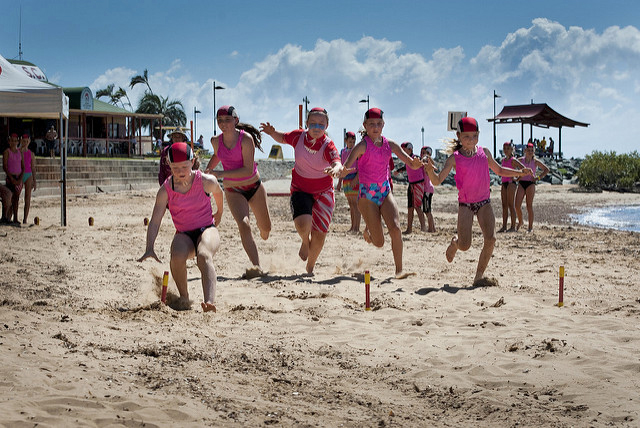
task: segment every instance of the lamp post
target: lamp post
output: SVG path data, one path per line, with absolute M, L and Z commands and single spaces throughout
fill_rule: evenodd
M 304 120 L 306 121 L 306 119 L 308 116 L 308 105 L 310 102 L 307 96 L 305 96 L 302 100 L 305 106 L 305 116 Z
M 225 89 L 224 87 L 216 85 L 216 81 L 213 81 L 213 86 L 212 84 L 213 90 L 213 114 L 214 132 L 214 136 L 217 135 L 216 121 L 216 117 L 215 117 L 217 112 L 216 107 L 216 90 L 221 90 Z
M 361 103 L 366 103 L 367 105 L 367 112 L 370 108 L 369 106 L 370 98 L 369 100 L 369 95 L 367 95 L 366 99 L 363 99 L 358 102 Z
M 422 138 L 422 146 L 420 147 L 424 147 L 424 127 L 421 128 Z
M 201 113 L 201 111 L 197 110 L 197 109 L 194 105 L 194 134 L 197 134 L 197 114 Z
M 496 123 L 495 121 L 496 117 L 496 113 L 495 100 L 501 96 L 495 93 L 497 92 L 494 89 L 493 94 L 493 153 L 494 159 L 496 156 L 496 148 L 497 150 L 496 143 Z

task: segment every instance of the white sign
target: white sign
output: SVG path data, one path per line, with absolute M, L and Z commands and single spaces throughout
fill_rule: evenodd
M 89 111 L 93 110 L 93 98 L 91 90 L 88 87 L 84 87 L 81 93 L 80 102 L 80 109 L 83 110 L 89 110 Z
M 34 65 L 14 64 L 13 65 L 15 68 L 25 74 L 29 77 L 43 82 L 48 82 L 47 78 L 40 68 Z
M 448 117 L 447 130 L 450 131 L 457 131 L 458 123 L 463 117 L 467 117 L 467 112 L 463 112 L 449 111 L 448 113 Z

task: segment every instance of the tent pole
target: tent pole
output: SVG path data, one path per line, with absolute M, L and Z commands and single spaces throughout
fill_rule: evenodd
M 66 197 L 66 168 L 67 164 L 66 159 L 67 153 L 66 134 L 64 126 L 64 121 L 62 112 L 60 113 L 59 134 L 60 148 L 61 170 L 61 181 L 60 179 L 61 187 L 61 226 L 67 226 Z

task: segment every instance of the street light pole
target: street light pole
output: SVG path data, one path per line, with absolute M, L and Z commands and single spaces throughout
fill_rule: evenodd
M 213 86 L 212 84 L 213 90 L 213 116 L 214 132 L 214 136 L 217 135 L 216 121 L 216 117 L 215 117 L 217 112 L 216 107 L 216 90 L 221 90 L 225 89 L 224 87 L 216 85 L 216 81 L 213 81 Z
M 366 99 L 363 99 L 358 102 L 361 103 L 365 103 L 366 101 L 367 107 L 367 112 L 370 108 L 369 104 L 370 102 L 369 95 L 367 95 Z
M 194 134 L 197 134 L 197 114 L 201 113 L 194 105 Z
M 422 138 L 422 146 L 420 147 L 424 147 L 424 127 L 421 128 Z
M 496 156 L 496 152 L 497 148 L 496 141 L 496 123 L 495 121 L 496 117 L 496 113 L 495 100 L 501 96 L 495 93 L 497 92 L 494 89 L 493 94 L 493 153 L 494 159 Z
M 303 103 L 305 104 L 305 117 L 304 119 L 305 121 L 308 116 L 308 105 L 310 102 L 307 96 L 306 95 L 303 99 Z

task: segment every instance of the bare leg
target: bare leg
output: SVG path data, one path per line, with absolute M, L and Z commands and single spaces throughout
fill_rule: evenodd
M 348 230 L 354 232 L 359 232 L 360 226 L 361 215 L 358 206 L 358 199 L 357 195 L 348 195 L 347 198 L 349 205 L 350 214 L 351 220 L 351 228 Z
M 426 232 L 427 230 L 425 223 L 425 217 L 420 207 L 416 207 L 418 208 L 414 208 L 417 214 L 419 220 L 420 226 L 420 228 L 422 232 Z
M 510 231 L 516 231 L 516 212 L 515 203 L 516 191 L 518 187 L 516 183 L 510 181 L 507 191 L 508 207 L 510 215 L 511 220 L 511 224 Z M 503 226 L 504 227 L 507 225 Z
M 262 239 L 267 240 L 271 231 L 271 223 L 269 211 L 267 203 L 267 191 L 262 183 L 256 192 L 249 202 L 249 205 L 254 214 L 258 228 Z
M 533 229 L 534 216 L 533 205 L 533 201 L 535 194 L 535 185 L 533 184 L 526 189 L 526 204 L 528 216 L 528 232 L 531 232 Z
M 249 211 L 249 205 L 245 198 L 241 194 L 231 191 L 226 191 L 227 204 L 238 226 L 243 247 L 253 266 L 258 266 L 260 265 L 257 247 L 253 238 L 250 224 Z
M 509 184 L 506 188 L 503 182 L 501 186 L 501 195 L 502 217 L 502 228 L 497 232 L 505 232 L 507 229 L 507 225 L 509 214 L 510 209 L 508 196 L 508 192 Z
M 30 208 L 30 203 L 33 187 L 33 177 L 29 177 L 29 179 L 25 182 L 24 186 L 25 190 L 24 205 L 23 220 L 23 224 L 26 224 Z
M 433 216 L 431 212 L 426 213 L 426 214 L 428 225 L 428 232 L 434 232 L 436 231 L 435 226 L 435 224 Z
M 517 231 L 523 224 L 523 220 L 522 209 L 521 205 L 525 195 L 525 191 L 521 185 L 518 185 L 517 187 L 515 199 L 515 208 L 517 216 L 518 222 L 516 229 Z
M 380 208 L 373 202 L 365 198 L 360 198 L 358 201 L 358 206 L 366 225 L 365 232 L 362 233 L 365 240 L 377 247 L 382 247 L 384 243 L 384 239 L 381 215 L 380 212 Z
M 307 273 L 312 274 L 317 260 L 325 242 L 326 234 L 320 231 L 316 230 L 312 230 L 309 245 L 309 249 L 308 258 L 306 266 Z
M 489 203 L 480 208 L 477 215 L 479 224 L 484 238 L 483 247 L 480 254 L 475 277 L 474 282 L 482 278 L 488 264 L 492 255 L 496 239 L 495 236 L 495 218 L 490 203 Z
M 451 242 L 446 251 L 446 256 L 448 263 L 453 261 L 458 250 L 465 251 L 470 248 L 472 235 L 472 229 L 474 214 L 469 208 L 463 206 L 459 206 L 458 213 L 457 229 L 458 233 L 451 240 Z
M 174 234 L 174 236 L 171 246 L 171 254 L 170 265 L 171 273 L 179 292 L 181 302 L 181 306 L 190 307 L 189 296 L 187 282 L 187 274 L 186 261 L 195 255 L 195 249 L 192 241 L 187 235 L 180 233 Z
M 384 219 L 390 237 L 395 266 L 395 273 L 397 278 L 404 277 L 403 270 L 403 248 L 402 235 L 399 223 L 399 216 L 397 207 L 392 192 L 387 197 L 380 208 L 381 214 Z
M 299 216 L 294 219 L 294 224 L 298 233 L 302 240 L 301 246 L 299 252 L 299 256 L 303 261 L 307 260 L 309 255 L 310 239 L 312 220 L 312 216 L 308 214 L 304 214 Z
M 412 226 L 414 215 L 414 210 L 412 207 L 408 207 L 407 220 L 407 227 L 405 231 L 402 233 L 407 234 L 411 234 L 412 232 Z
M 201 236 L 198 245 L 197 264 L 202 276 L 202 282 L 204 301 L 201 305 L 204 312 L 212 311 L 216 312 L 215 302 L 216 282 L 216 271 L 213 262 L 213 257 L 217 251 L 220 245 L 220 239 L 218 230 L 214 227 L 205 230 Z

